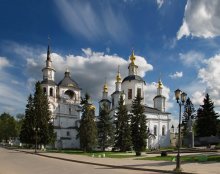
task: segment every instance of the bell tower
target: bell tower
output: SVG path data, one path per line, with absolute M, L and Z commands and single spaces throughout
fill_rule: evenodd
M 154 108 L 155 108 L 163 112 L 165 112 L 165 101 L 166 99 L 162 94 L 163 85 L 161 80 L 160 78 L 157 84 L 157 94 L 154 98 L 153 101 L 154 99 Z

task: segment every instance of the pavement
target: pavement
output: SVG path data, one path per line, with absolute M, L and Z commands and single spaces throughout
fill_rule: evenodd
M 147 171 L 163 173 L 176 173 L 172 170 L 176 167 L 176 162 L 168 161 L 156 161 L 142 160 L 138 160 L 134 158 L 119 158 L 121 159 L 113 158 L 93 157 L 82 155 L 67 154 L 61 153 L 52 153 L 40 151 L 39 150 L 37 154 L 34 153 L 34 150 L 24 149 L 14 149 L 14 150 L 44 157 L 49 158 L 66 161 L 78 163 L 91 164 L 89 165 L 103 166 L 107 167 L 118 168 L 134 170 Z M 189 174 L 197 173 L 198 174 L 220 174 L 220 163 L 218 162 L 204 162 L 196 163 L 198 162 L 195 162 L 191 163 L 181 163 L 182 173 Z M 144 156 L 152 157 L 153 156 L 158 156 L 158 154 L 144 154 Z M 207 155 L 215 153 L 215 154 L 219 154 L 219 152 L 206 152 Z M 188 155 L 191 153 L 185 153 L 181 155 Z

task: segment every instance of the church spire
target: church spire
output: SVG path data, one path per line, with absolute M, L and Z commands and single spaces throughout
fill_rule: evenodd
M 116 78 L 116 82 L 121 82 L 120 67 L 120 65 L 118 65 L 118 72 Z
M 108 87 L 106 82 L 106 78 L 105 77 L 105 82 L 103 88 L 103 95 L 102 99 L 107 99 L 108 97 Z
M 52 66 L 51 56 L 50 45 L 50 40 L 48 36 L 48 43 L 47 52 L 46 63 L 46 67 L 42 69 L 43 73 L 43 80 L 50 80 L 54 81 L 55 79 L 55 70 Z
M 51 61 L 50 52 L 50 39 L 48 35 L 48 42 L 47 55 L 47 61 Z
M 135 62 L 136 58 L 134 54 L 134 49 L 132 49 L 132 53 L 130 57 L 131 63 L 132 64 L 134 65 L 134 60 Z
M 163 84 L 161 80 L 161 79 L 160 77 L 157 85 L 157 95 L 162 95 Z
M 108 87 L 106 82 L 106 78 L 105 77 L 105 82 L 103 88 L 103 92 L 108 92 Z
M 129 75 L 137 75 L 137 70 L 138 66 L 136 65 L 135 64 L 136 57 L 135 56 L 134 51 L 133 49 L 130 57 L 131 63 L 130 63 L 128 68 L 129 70 Z
M 119 70 L 120 66 L 118 64 L 118 72 L 116 78 L 116 83 L 115 81 L 116 87 L 115 91 L 116 90 L 117 91 L 121 91 L 121 81 L 120 68 Z
M 48 42 L 47 55 L 46 63 L 46 67 L 51 67 L 52 61 L 51 62 L 51 57 L 50 44 L 50 39 L 48 36 Z

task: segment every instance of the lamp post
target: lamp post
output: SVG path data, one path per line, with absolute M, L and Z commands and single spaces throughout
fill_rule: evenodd
M 175 94 L 176 100 L 179 105 L 179 119 L 178 134 L 178 150 L 176 160 L 176 166 L 175 171 L 181 171 L 180 156 L 180 146 L 181 130 L 181 107 L 184 106 L 186 99 L 187 94 L 184 92 L 183 92 L 179 89 L 178 88 L 175 92 Z
M 39 128 L 34 127 L 33 129 L 35 132 L 35 155 L 37 152 L 37 140 L 38 136 L 37 138 L 37 132 L 41 129 Z

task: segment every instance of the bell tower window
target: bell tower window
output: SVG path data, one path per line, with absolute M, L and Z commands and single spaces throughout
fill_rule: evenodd
M 43 92 L 46 96 L 46 87 L 43 88 Z
M 132 99 L 132 89 L 128 89 L 128 99 Z
M 64 98 L 69 99 L 74 99 L 75 95 L 75 93 L 71 90 L 67 90 L 66 92 L 65 90 L 64 97 Z
M 50 88 L 50 96 L 53 96 L 53 88 Z

